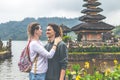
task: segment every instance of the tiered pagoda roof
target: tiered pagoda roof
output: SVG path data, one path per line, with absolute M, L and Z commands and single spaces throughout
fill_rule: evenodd
M 105 19 L 105 18 L 107 18 L 102 15 L 98 14 L 100 12 L 104 10 L 98 7 L 96 7 L 102 4 L 100 2 L 96 2 L 96 0 L 84 0 L 88 2 L 84 4 L 83 3 L 83 7 L 88 7 L 80 12 L 85 14 L 87 14 L 79 18 L 80 21 L 90 22 L 88 21 L 92 22 L 91 21 L 93 22 L 94 20 L 95 22 L 98 21 Z
M 81 11 L 81 13 L 85 13 L 94 12 L 100 12 L 104 10 L 100 8 L 87 8 L 89 9 L 85 9 Z
M 95 3 L 92 2 L 90 3 L 86 3 L 82 6 L 85 7 L 94 6 L 98 6 L 102 4 L 99 2 L 93 2 Z
M 82 1 L 87 1 L 87 2 L 91 0 L 84 0 Z M 92 1 L 98 1 L 96 0 L 92 0 Z
M 80 17 L 79 18 L 80 21 L 82 21 L 84 22 L 71 28 L 72 31 L 78 31 L 82 29 L 83 29 L 87 30 L 85 29 L 90 30 L 105 30 L 103 29 L 107 30 L 111 30 L 115 27 L 113 26 L 108 24 L 101 21 L 102 20 L 106 18 L 106 17 L 100 14 L 98 14 L 98 13 L 103 11 L 104 10 L 98 7 L 96 7 L 102 4 L 99 2 L 96 1 L 98 0 L 83 0 L 87 3 L 83 4 L 84 5 L 82 6 L 87 8 L 83 10 L 80 12 L 86 14 Z
M 84 21 L 88 22 L 87 21 L 97 20 L 101 20 L 107 18 L 100 14 L 97 15 L 85 15 L 79 18 L 79 20 Z
M 93 23 L 88 23 L 90 22 L 86 23 L 82 23 L 77 25 L 73 27 L 72 28 L 73 31 L 84 30 L 111 30 L 115 27 L 111 25 L 103 22 Z

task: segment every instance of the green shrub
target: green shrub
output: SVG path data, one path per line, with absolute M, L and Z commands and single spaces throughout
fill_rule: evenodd
M 64 42 L 67 42 L 71 40 L 71 37 L 69 36 L 64 36 L 63 39 Z
M 106 46 L 98 47 L 94 46 L 90 46 L 88 47 L 80 47 L 74 48 L 69 51 L 74 52 L 120 52 L 120 47 L 118 46 Z

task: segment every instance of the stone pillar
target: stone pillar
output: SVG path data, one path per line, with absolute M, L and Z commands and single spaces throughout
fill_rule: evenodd
M 0 50 L 2 50 L 3 44 L 2 40 L 1 39 L 0 37 Z
M 10 51 L 11 54 L 11 41 L 13 40 L 9 39 L 9 41 L 7 43 L 7 50 Z

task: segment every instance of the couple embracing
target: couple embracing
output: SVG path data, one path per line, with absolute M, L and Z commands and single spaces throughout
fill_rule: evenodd
M 33 63 L 32 68 L 29 74 L 29 80 L 65 80 L 65 71 L 67 67 L 68 59 L 68 52 L 66 44 L 63 42 L 61 36 L 62 38 L 62 31 L 60 27 L 58 25 L 54 24 L 48 24 L 46 31 L 46 34 L 48 38 L 48 42 L 44 47 L 43 45 L 40 39 L 40 38 L 42 35 L 42 29 L 40 24 L 36 22 L 33 22 L 29 24 L 28 27 L 27 32 L 28 30 L 28 36 L 29 40 L 31 40 L 30 44 L 29 45 L 29 49 L 30 59 Z M 35 59 L 36 57 L 37 55 L 37 59 Z M 34 61 L 35 60 L 37 61 Z

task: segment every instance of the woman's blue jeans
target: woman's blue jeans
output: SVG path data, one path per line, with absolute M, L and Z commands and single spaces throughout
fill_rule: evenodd
M 35 74 L 30 72 L 29 75 L 29 80 L 45 80 L 46 73 Z

